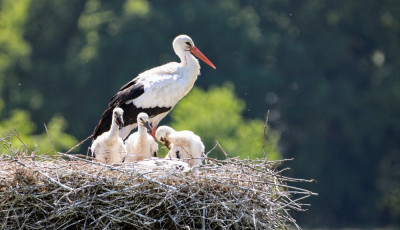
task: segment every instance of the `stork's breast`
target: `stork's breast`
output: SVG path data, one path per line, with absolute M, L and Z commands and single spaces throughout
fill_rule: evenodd
M 179 75 L 174 75 L 167 78 L 159 78 L 161 79 L 154 78 L 148 79 L 144 84 L 144 93 L 139 97 L 131 101 L 138 107 L 146 108 L 157 107 L 174 107 L 177 102 L 184 96 L 187 89 L 187 84 L 182 77 L 179 77 Z

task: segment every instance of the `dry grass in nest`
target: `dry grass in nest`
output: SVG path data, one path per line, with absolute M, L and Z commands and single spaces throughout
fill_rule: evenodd
M 16 150 L 10 146 L 10 155 L 2 154 L 0 162 L 0 229 L 192 229 L 285 229 L 293 226 L 300 229 L 291 215 L 292 211 L 305 211 L 306 204 L 300 203 L 304 199 L 315 194 L 307 190 L 287 185 L 293 182 L 312 182 L 311 180 L 293 179 L 281 175 L 283 170 L 279 171 L 276 165 L 286 161 L 250 160 L 241 160 L 237 158 L 229 158 L 225 160 L 207 159 L 204 165 L 187 170 L 181 168 L 161 167 L 146 168 L 136 167 L 133 163 L 110 166 L 99 163 L 81 157 L 60 153 L 54 156 L 29 156 L 20 149 Z

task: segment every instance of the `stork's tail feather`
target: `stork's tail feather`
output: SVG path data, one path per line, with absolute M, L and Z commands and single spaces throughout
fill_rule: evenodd
M 108 107 L 103 113 L 100 120 L 96 126 L 93 132 L 93 140 L 94 140 L 103 133 L 108 131 L 110 128 L 112 120 L 112 115 L 114 107 Z

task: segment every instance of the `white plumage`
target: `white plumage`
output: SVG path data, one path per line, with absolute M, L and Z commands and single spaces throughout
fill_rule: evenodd
M 121 163 L 126 155 L 127 151 L 124 144 L 122 139 L 119 135 L 119 128 L 123 126 L 123 115 L 124 111 L 120 108 L 116 107 L 113 111 L 112 116 L 112 120 L 110 130 L 100 135 L 97 139 L 92 142 L 91 150 L 96 159 L 104 163 L 108 164 Z
M 195 55 L 213 68 L 215 67 L 195 46 L 191 38 L 186 35 L 178 35 L 173 42 L 173 49 L 180 59 L 181 63 L 173 62 L 151 69 L 140 74 L 135 78 L 123 86 L 115 96 L 113 96 L 109 103 L 108 108 L 103 114 L 99 122 L 94 131 L 93 136 L 94 140 L 106 130 L 105 124 L 110 118 L 110 111 L 116 106 L 120 106 L 125 112 L 124 116 L 125 124 L 119 135 L 124 139 L 128 136 L 132 129 L 137 126 L 136 119 L 137 115 L 141 112 L 146 112 L 149 116 L 149 121 L 153 127 L 152 135 L 155 135 L 155 130 L 159 122 L 165 117 L 181 98 L 187 94 L 193 86 L 200 72 L 200 66 L 198 60 L 192 55 Z
M 192 132 L 187 130 L 181 131 L 176 131 L 170 127 L 166 126 L 160 126 L 157 130 L 156 134 L 156 138 L 170 149 L 166 157 L 168 159 L 172 159 L 176 158 L 181 159 L 189 163 L 190 166 L 201 165 L 201 161 L 204 157 L 204 150 L 205 148 L 202 142 L 200 137 Z
M 151 132 L 151 127 L 149 124 L 149 116 L 145 113 L 140 113 L 137 117 L 138 131 L 130 135 L 125 142 L 128 154 L 124 162 L 131 162 L 138 161 L 157 156 L 158 145 L 155 141 L 152 136 L 147 133 L 148 131 Z

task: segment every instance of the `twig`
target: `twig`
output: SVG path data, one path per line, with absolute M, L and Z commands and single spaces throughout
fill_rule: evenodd
M 220 144 L 218 140 L 216 143 L 224 154 L 227 160 L 228 158 L 229 160 L 229 155 L 228 155 Z
M 53 150 L 55 154 L 57 153 L 53 142 L 51 137 L 50 136 L 50 135 L 47 128 L 46 124 L 44 124 L 45 129 L 50 142 Z
M 77 160 L 84 161 L 91 164 L 96 165 L 102 166 L 103 167 L 108 168 L 112 170 L 123 172 L 126 172 L 123 169 L 111 166 L 100 162 L 92 161 L 83 158 L 77 157 L 75 156 L 70 154 L 64 153 L 59 152 L 58 154 L 59 154 L 66 157 Z
M 14 128 L 12 132 L 11 131 L 11 135 L 15 136 L 18 140 L 22 143 L 26 150 L 27 151 L 29 152 L 29 148 L 28 147 L 23 141 L 20 137 L 18 131 Z M 10 139 L 10 147 L 11 145 L 11 137 Z
M 218 144 L 217 143 L 219 142 L 217 142 L 212 149 L 205 154 L 208 158 L 208 155 L 216 148 Z
M 81 145 L 89 139 L 93 137 L 93 134 L 89 136 L 82 141 L 78 143 L 78 144 L 73 147 L 66 152 L 64 153 L 67 154 L 69 153 L 77 147 Z
M 74 191 L 75 190 L 57 181 L 51 177 L 47 175 L 48 174 L 42 172 L 39 170 L 33 170 L 37 172 L 48 179 L 52 182 L 70 191 Z M 10 156 L 11 159 L 18 164 L 19 164 L 27 168 L 31 168 L 30 167 L 14 158 L 15 157 Z
M 264 124 L 263 139 L 263 155 L 265 160 L 268 156 L 266 156 L 265 146 L 266 138 L 266 133 L 267 125 L 269 117 L 270 110 L 267 110 L 266 119 Z

